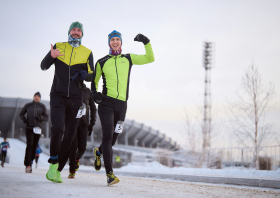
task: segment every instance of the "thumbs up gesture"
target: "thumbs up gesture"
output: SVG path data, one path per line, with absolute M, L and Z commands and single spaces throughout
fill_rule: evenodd
M 60 54 L 60 53 L 59 49 L 53 49 L 53 45 L 51 43 L 51 57 L 53 58 L 57 58 L 58 56 L 62 56 L 65 54 Z

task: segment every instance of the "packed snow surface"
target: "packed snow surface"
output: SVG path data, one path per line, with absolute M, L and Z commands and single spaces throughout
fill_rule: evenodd
M 269 179 L 280 180 L 280 169 L 268 171 L 264 170 L 260 170 L 232 167 L 221 169 L 196 168 L 192 168 L 176 167 L 170 168 L 163 165 L 157 162 L 147 162 L 145 163 L 130 163 L 126 166 L 124 166 L 118 169 L 114 169 L 115 171 L 130 172 L 142 172 L 172 174 L 196 175 L 213 176 L 241 177 L 242 178 L 260 178 Z M 9 141 L 11 148 L 8 149 L 8 154 L 10 157 L 10 163 L 8 164 L 15 165 L 23 165 L 24 158 L 25 152 L 26 144 L 16 139 L 9 139 Z M 44 165 L 48 166 L 49 165 L 47 161 L 49 157 L 41 152 L 40 156 L 38 166 Z M 81 170 L 93 170 L 93 166 L 86 166 L 80 165 Z M 63 169 L 68 170 L 68 165 Z M 0 138 L 0 142 L 2 142 L 4 138 Z
M 195 183 L 179 181 L 160 180 L 148 178 L 141 178 L 118 176 L 118 171 L 123 172 L 147 172 L 172 174 L 211 175 L 230 175 L 235 176 L 239 174 L 245 177 L 264 177 L 279 178 L 279 171 L 263 171 L 232 169 L 224 169 L 220 170 L 185 168 L 180 167 L 174 168 L 169 168 L 157 162 L 139 164 L 131 163 L 119 169 L 114 169 L 115 173 L 119 178 L 121 182 L 110 187 L 107 186 L 106 177 L 103 167 L 98 175 L 92 166 L 85 166 L 81 165 L 79 171 L 77 171 L 75 179 L 68 179 L 69 168 L 68 164 L 61 173 L 63 183 L 59 184 L 47 180 L 45 175 L 48 170 L 48 155 L 41 154 L 39 160 L 38 169 L 33 168 L 32 173 L 25 173 L 23 162 L 26 144 L 16 139 L 9 139 L 11 147 L 8 151 L 10 158 L 10 163 L 6 163 L 4 168 L 0 168 L 0 198 L 31 198 L 39 197 L 43 198 L 56 197 L 98 197 L 131 198 L 154 197 L 169 198 L 174 196 L 178 198 L 195 197 L 203 198 L 214 197 L 250 197 L 267 198 L 279 196 L 279 189 L 274 189 L 226 185 Z M 0 142 L 4 140 L 0 138 Z
M 88 173 L 77 171 L 75 179 L 68 179 L 68 170 L 61 171 L 61 177 L 64 183 L 54 183 L 46 179 L 47 166 L 43 165 L 38 168 L 33 170 L 31 174 L 24 171 L 24 167 L 20 165 L 13 165 L 7 164 L 4 169 L 0 167 L 0 198 L 48 198 L 81 197 L 85 198 L 90 197 L 103 198 L 107 197 L 122 198 L 141 198 L 145 197 L 162 198 L 197 198 L 240 197 L 251 197 L 266 198 L 279 197 L 280 189 L 257 188 L 237 186 L 210 184 L 197 183 L 173 181 L 142 178 L 138 178 L 119 176 L 120 182 L 108 188 L 105 174 Z

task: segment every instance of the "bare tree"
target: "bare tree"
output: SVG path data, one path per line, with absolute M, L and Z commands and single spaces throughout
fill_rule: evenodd
M 185 109 L 184 126 L 184 133 L 186 136 L 186 145 L 189 150 L 186 154 L 186 157 L 185 162 L 189 161 L 190 164 L 194 167 L 201 167 L 204 161 L 204 157 L 202 160 L 203 151 L 202 153 L 199 145 L 201 144 L 200 119 L 193 113 L 197 113 L 196 111 L 192 112 L 192 116 L 190 118 L 189 114 L 189 110 Z
M 194 126 L 193 122 L 190 118 L 187 112 L 185 114 L 185 129 L 187 137 L 187 146 L 190 148 L 191 152 L 195 153 L 196 152 L 197 140 L 197 131 L 195 125 Z
M 273 83 L 264 83 L 258 70 L 253 64 L 247 70 L 245 74 L 242 79 L 241 90 L 240 88 L 241 94 L 237 94 L 238 100 L 234 103 L 230 103 L 232 119 L 230 123 L 233 130 L 233 134 L 238 140 L 238 142 L 245 146 L 253 146 L 254 161 L 253 161 L 255 168 L 259 170 L 258 155 L 263 146 L 267 145 L 273 136 L 272 127 L 271 123 L 266 122 L 266 113 L 275 95 L 275 91 Z
M 215 119 L 212 118 L 211 124 L 207 133 L 204 132 L 205 126 L 204 128 L 203 111 L 203 107 L 201 106 L 195 106 L 197 107 L 194 116 L 193 114 L 191 119 L 190 117 L 187 110 L 185 110 L 185 114 L 184 125 L 185 129 L 183 130 L 185 131 L 187 136 L 186 143 L 188 148 L 190 148 L 191 154 L 198 158 L 195 164 L 195 167 L 201 167 L 206 160 L 208 151 L 211 147 L 211 143 L 218 133 L 218 127 L 216 126 Z

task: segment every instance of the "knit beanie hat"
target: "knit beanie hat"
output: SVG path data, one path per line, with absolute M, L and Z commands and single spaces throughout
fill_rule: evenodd
M 68 36 L 70 32 L 73 28 L 79 28 L 82 32 L 82 38 L 84 34 L 83 26 L 82 23 L 81 23 L 77 21 L 75 22 L 73 22 L 70 26 L 68 32 Z
M 119 37 L 121 41 L 122 44 L 122 37 L 121 33 L 115 30 L 111 32 L 108 36 L 108 45 L 110 45 L 110 42 L 111 38 L 115 37 Z
M 36 92 L 34 95 L 34 96 L 37 95 L 41 98 L 41 96 L 40 92 Z

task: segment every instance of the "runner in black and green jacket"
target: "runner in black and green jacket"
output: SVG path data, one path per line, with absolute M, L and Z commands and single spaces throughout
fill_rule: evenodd
M 113 174 L 112 165 L 112 147 L 115 143 L 119 134 L 122 130 L 126 114 L 129 89 L 130 72 L 133 65 L 141 65 L 153 62 L 154 60 L 154 56 L 150 40 L 145 36 L 139 33 L 134 39 L 134 41 L 143 42 L 146 51 L 146 55 L 124 54 L 121 53 L 122 39 L 122 35 L 115 30 L 108 35 L 108 42 L 110 49 L 109 54 L 98 60 L 95 66 L 95 77 L 92 83 L 91 88 L 94 100 L 98 105 L 98 112 L 102 127 L 102 131 L 103 135 L 100 147 L 94 149 L 94 153 L 96 158 L 94 162 L 95 169 L 99 171 L 101 167 L 101 163 L 100 158 L 103 153 L 103 157 L 106 171 L 108 186 L 119 182 L 119 179 Z M 102 93 L 98 92 L 98 83 L 102 75 L 103 87 Z
M 49 170 L 46 175 L 46 178 L 51 181 L 58 183 L 62 183 L 60 173 L 64 167 L 69 155 L 72 143 L 75 137 L 76 129 L 78 126 L 78 122 L 83 108 L 83 80 L 92 81 L 94 74 L 92 51 L 80 44 L 84 34 L 83 25 L 77 21 L 71 24 L 68 31 L 68 42 L 62 42 L 56 43 L 54 47 L 51 44 L 51 49 L 42 61 L 41 64 L 41 70 L 48 70 L 53 63 L 55 67 L 55 71 L 50 96 L 50 105 L 52 128 L 51 127 L 50 157 L 48 161 L 50 164 Z

